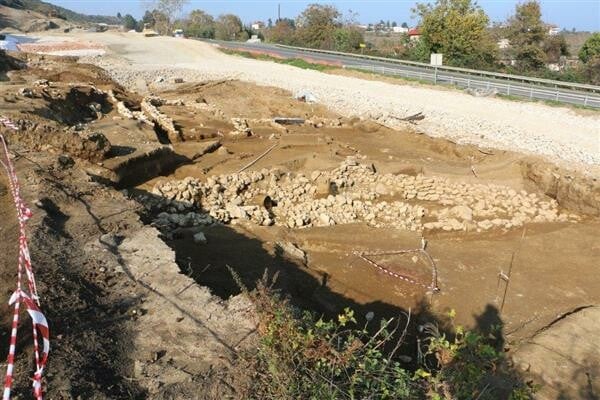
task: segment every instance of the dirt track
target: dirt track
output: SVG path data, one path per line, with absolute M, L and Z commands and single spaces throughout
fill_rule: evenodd
M 87 397 L 112 398 L 188 396 L 201 390 L 210 399 L 239 394 L 237 385 L 222 384 L 218 375 L 233 365 L 239 349 L 250 345 L 252 326 L 251 310 L 241 296 L 229 298 L 240 291 L 227 269 L 230 265 L 250 288 L 266 269 L 279 273 L 279 287 L 299 305 L 331 315 L 348 305 L 361 316 L 373 310 L 379 319 L 412 308 L 417 323 L 442 319 L 449 309 L 456 309 L 458 322 L 474 328 L 502 324 L 507 348 L 515 348 L 563 314 L 600 301 L 595 261 L 600 256 L 597 241 L 600 189 L 597 182 L 574 171 L 558 169 L 539 158 L 496 149 L 481 149 L 415 133 L 413 129 L 393 130 L 369 120 L 343 117 L 320 105 L 299 102 L 287 91 L 233 80 L 165 85 L 154 88 L 155 97 L 145 99 L 114 84 L 103 71 L 89 66 L 32 56 L 27 70 L 9 72 L 10 82 L 0 86 L 2 111 L 21 126 L 18 133 L 3 130 L 20 154 L 17 166 L 29 188 L 28 202 L 41 201 L 33 227 L 34 252 L 48 316 L 55 324 L 55 349 L 47 377 L 53 398 Z M 439 294 L 381 273 L 352 252 L 419 248 L 424 235 L 438 271 Z M 422 283 L 431 278 L 430 266 L 418 258 L 402 256 L 377 259 L 388 269 Z M 514 269 L 504 311 L 499 313 L 498 273 L 506 270 L 515 251 Z M 306 118 L 302 125 L 283 126 L 272 122 L 277 115 Z M 243 174 L 237 173 L 274 144 L 278 145 Z M 2 216 L 9 215 L 7 194 L 2 191 Z M 269 209 L 264 207 L 267 194 L 277 203 Z M 10 276 L 12 264 L 4 263 L 2 273 Z M 462 216 L 450 214 L 455 206 L 461 206 Z M 73 366 L 89 366 L 84 376 Z M 1 233 L 10 237 L 14 225 Z M 26 358 L 19 367 L 26 372 Z

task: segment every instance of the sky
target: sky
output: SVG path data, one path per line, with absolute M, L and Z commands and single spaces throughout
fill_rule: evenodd
M 399 24 L 406 22 L 411 26 L 415 25 L 415 20 L 411 18 L 411 10 L 416 0 L 380 0 L 320 1 L 282 0 L 278 1 L 268 0 L 234 0 L 210 1 L 190 0 L 184 10 L 184 14 L 193 9 L 202 9 L 215 16 L 224 13 L 233 13 L 239 15 L 245 23 L 261 20 L 265 22 L 268 18 L 277 19 L 277 6 L 281 3 L 281 17 L 295 18 L 309 3 L 333 4 L 342 12 L 347 14 L 349 10 L 358 13 L 357 20 L 362 23 L 376 22 L 380 20 L 395 21 Z M 544 21 L 555 24 L 561 28 L 594 31 L 600 31 L 600 0 L 540 0 Z M 51 3 L 85 14 L 115 15 L 119 12 L 124 15 L 129 13 L 138 19 L 142 16 L 148 1 L 144 0 L 45 0 Z M 479 0 L 478 2 L 490 17 L 492 21 L 502 21 L 512 14 L 519 0 Z

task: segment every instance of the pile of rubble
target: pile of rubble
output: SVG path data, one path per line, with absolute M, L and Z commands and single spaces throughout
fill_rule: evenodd
M 558 205 L 554 200 L 542 200 L 537 195 L 496 185 L 457 183 L 444 178 L 386 174 L 378 174 L 370 167 L 359 163 L 353 158 L 349 158 L 332 171 L 314 171 L 309 178 L 302 174 L 285 173 L 276 169 L 208 177 L 206 183 L 194 178 L 156 184 L 152 192 L 157 197 L 153 204 L 160 212 L 155 222 L 162 230 L 172 230 L 181 227 L 211 224 L 215 222 L 234 223 L 245 221 L 267 226 L 274 224 L 294 228 L 364 222 L 375 227 L 390 227 L 413 231 L 431 230 L 454 231 L 485 231 L 495 228 L 510 229 L 528 223 L 578 221 L 578 215 L 559 212 Z

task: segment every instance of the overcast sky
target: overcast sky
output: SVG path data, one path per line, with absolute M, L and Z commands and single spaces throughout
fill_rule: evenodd
M 308 4 L 317 2 L 327 4 L 334 4 L 341 11 L 345 13 L 349 10 L 358 13 L 358 20 L 363 23 L 385 20 L 395 21 L 399 24 L 405 22 L 412 26 L 415 21 L 411 17 L 411 9 L 416 2 L 412 0 L 383 1 L 379 0 L 345 1 L 313 1 L 285 0 L 280 1 L 264 0 L 238 0 L 208 1 L 191 0 L 186 8 L 185 12 L 198 8 L 206 11 L 214 15 L 225 13 L 233 13 L 238 15 L 246 22 L 261 20 L 265 21 L 269 18 L 276 19 L 277 15 L 277 5 L 281 4 L 281 16 L 295 18 Z M 600 0 L 541 0 L 543 17 L 546 22 L 557 24 L 562 28 L 595 31 L 600 31 Z M 139 19 L 142 15 L 148 2 L 143 0 L 45 0 L 51 3 L 65 7 L 81 13 L 92 14 L 115 15 L 119 12 L 124 15 L 128 13 Z M 480 0 L 479 4 L 483 7 L 493 21 L 502 21 L 512 14 L 517 0 Z

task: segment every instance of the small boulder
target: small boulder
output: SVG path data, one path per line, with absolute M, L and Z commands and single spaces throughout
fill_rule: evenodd
M 194 243 L 199 244 L 207 244 L 207 239 L 204 233 L 203 232 L 199 232 L 193 235 L 193 239 Z
M 453 207 L 450 210 L 451 214 L 457 218 L 464 221 L 472 221 L 473 219 L 473 211 L 470 207 L 462 205 L 457 206 Z

